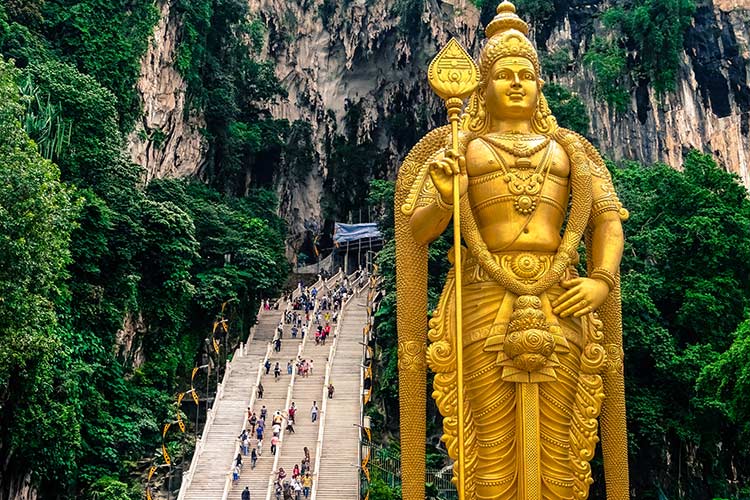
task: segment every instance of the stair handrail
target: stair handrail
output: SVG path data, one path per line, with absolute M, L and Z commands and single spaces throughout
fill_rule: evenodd
M 326 372 L 323 387 L 318 438 L 316 443 L 315 464 L 313 471 L 313 483 L 311 493 L 310 500 L 316 500 L 323 443 L 325 432 L 325 424 L 327 417 L 327 388 L 330 382 L 332 366 L 335 356 L 341 329 L 345 319 L 345 312 L 347 307 L 357 293 L 349 294 L 346 300 L 342 305 L 334 334 L 334 339 L 329 351 L 328 361 L 326 363 Z M 351 287 L 354 289 L 354 282 Z
M 193 480 L 198 461 L 203 451 L 208 433 L 215 419 L 215 416 L 223 395 L 223 384 L 227 379 L 228 374 L 231 372 L 230 362 L 228 362 L 224 377 L 222 384 L 219 384 L 213 406 L 207 409 L 207 415 L 203 430 L 199 439 L 197 439 L 189 467 L 182 479 L 182 483 L 179 490 L 177 500 L 183 500 Z M 256 324 L 250 328 L 246 344 L 241 343 L 239 348 L 235 352 L 234 360 L 237 355 L 240 350 L 239 357 L 243 356 L 241 352 L 247 344 L 248 344 L 254 339 Z M 263 310 L 262 302 L 259 306 L 257 315 L 259 316 Z
M 273 486 L 275 482 L 274 477 L 274 473 L 278 468 L 278 463 L 280 459 L 282 446 L 285 433 L 282 431 L 280 434 L 277 449 L 272 467 L 272 472 L 269 478 L 266 496 L 266 500 L 270 500 L 273 493 Z M 320 305 L 319 297 L 316 297 L 314 309 L 307 326 L 308 333 L 302 340 L 298 349 L 298 354 L 296 359 L 300 359 L 308 338 L 310 337 L 312 328 L 312 322 Z M 330 290 L 331 286 L 335 284 L 340 278 L 343 273 L 340 269 L 336 274 L 325 280 L 319 277 L 319 281 L 315 284 L 319 291 L 325 288 Z M 289 408 L 293 393 L 294 385 L 296 380 L 297 370 L 294 370 L 287 393 L 285 408 Z M 325 400 L 320 405 L 322 406 L 325 404 Z M 317 286 L 320 281 L 322 285 Z M 225 497 L 221 500 L 227 500 Z

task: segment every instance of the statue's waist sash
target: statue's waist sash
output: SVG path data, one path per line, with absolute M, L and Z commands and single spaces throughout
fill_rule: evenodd
M 502 287 L 490 277 L 472 257 L 464 259 L 463 280 L 463 344 L 469 345 L 475 342 L 484 341 L 486 351 L 501 350 L 503 340 L 507 332 L 508 322 L 513 312 L 517 296 Z M 538 296 L 550 330 L 556 340 L 557 350 L 568 351 L 567 342 L 571 342 L 579 347 L 583 347 L 584 342 L 580 319 L 571 317 L 561 318 L 553 313 L 551 303 L 566 290 L 557 283 Z M 541 278 L 552 266 L 554 253 L 505 252 L 493 254 L 494 259 L 506 270 L 514 274 L 521 282 L 532 283 Z M 575 269 L 571 268 L 563 277 L 567 279 L 576 275 Z

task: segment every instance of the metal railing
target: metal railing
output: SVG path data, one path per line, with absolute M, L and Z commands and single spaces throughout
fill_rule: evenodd
M 273 494 L 274 484 L 274 472 L 278 470 L 278 463 L 280 459 L 285 432 L 281 432 L 279 437 L 279 441 L 273 463 L 272 468 L 272 472 L 268 480 L 268 485 L 265 499 L 270 500 Z M 296 359 L 300 359 L 308 338 L 312 335 L 312 324 L 319 305 L 316 297 L 316 302 L 308 324 L 308 334 L 302 340 L 298 349 L 298 354 Z M 296 380 L 297 370 L 293 370 L 292 377 L 287 392 L 287 396 L 284 407 L 289 409 L 293 393 L 294 385 Z M 320 291 L 323 286 L 330 290 L 330 286 L 342 277 L 343 273 L 340 271 L 327 280 L 324 280 L 321 287 L 317 287 Z M 325 401 L 322 402 L 321 415 L 323 415 L 325 410 Z M 323 421 L 321 416 L 321 428 Z M 226 498 L 221 499 L 226 500 Z
M 197 439 L 189 467 L 183 477 L 178 495 L 177 500 L 184 500 L 186 494 L 192 482 L 199 459 L 203 452 L 208 434 L 211 428 L 223 397 L 225 384 L 228 382 L 232 369 L 232 361 L 227 361 L 224 375 L 221 383 L 218 384 L 213 406 L 206 410 L 207 414 L 206 421 L 200 438 Z M 254 339 L 255 331 L 255 324 L 249 332 L 247 343 L 241 343 L 232 356 L 232 360 L 243 357 L 246 352 L 247 345 Z M 257 314 L 260 315 L 263 310 L 262 303 Z
M 371 477 L 380 479 L 392 488 L 401 486 L 401 463 L 400 456 L 397 452 L 381 446 L 366 439 L 360 441 L 361 447 L 369 453 L 369 465 L 372 469 Z M 428 468 L 425 475 L 426 499 L 453 500 L 457 499 L 457 493 L 452 481 L 452 466 L 441 469 Z

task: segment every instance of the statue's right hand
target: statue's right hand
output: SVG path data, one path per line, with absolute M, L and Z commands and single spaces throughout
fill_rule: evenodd
M 449 205 L 453 203 L 453 179 L 455 175 L 459 175 L 459 195 L 462 196 L 466 193 L 468 185 L 468 178 L 466 172 L 466 163 L 465 156 L 455 153 L 451 150 L 446 150 L 429 163 L 429 172 L 432 180 L 443 202 Z

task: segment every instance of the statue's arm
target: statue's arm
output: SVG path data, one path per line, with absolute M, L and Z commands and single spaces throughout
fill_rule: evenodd
M 459 139 L 458 152 L 454 153 L 449 146 L 441 147 L 425 160 L 420 170 L 426 174 L 418 189 L 413 211 L 409 219 L 410 228 L 415 241 L 422 245 L 427 245 L 439 237 L 445 230 L 452 216 L 453 210 L 453 197 L 454 175 L 458 173 L 459 181 L 459 193 L 461 197 L 465 196 L 468 186 L 468 178 L 466 170 L 466 164 L 472 148 L 476 148 L 473 134 L 460 132 Z M 450 144 L 450 135 L 448 135 L 445 142 Z
M 619 215 L 616 211 L 608 211 L 599 215 L 593 220 L 592 237 L 592 260 L 594 269 L 603 269 L 614 275 L 618 271 L 623 251 L 624 239 L 622 226 Z
M 592 230 L 592 253 L 591 257 L 594 271 L 601 270 L 592 277 L 606 279 L 607 272 L 613 276 L 618 272 L 623 251 L 624 237 L 621 221 L 623 211 L 621 203 L 614 189 L 610 174 L 603 165 L 594 165 L 592 169 L 592 197 L 593 203 L 590 223 Z
M 592 209 L 589 225 L 591 232 L 591 248 L 590 261 L 593 265 L 587 278 L 577 278 L 560 283 L 567 290 L 552 303 L 553 311 L 563 317 L 572 315 L 578 317 L 598 309 L 606 300 L 609 294 L 616 287 L 616 276 L 623 253 L 624 237 L 621 222 L 624 211 L 615 192 L 608 172 L 603 164 L 598 165 L 592 164 Z
M 409 222 L 412 233 L 416 242 L 422 245 L 427 245 L 439 237 L 445 230 L 452 216 L 452 205 L 445 202 L 437 191 L 429 174 L 426 178 L 416 203 L 416 208 L 410 218 Z

